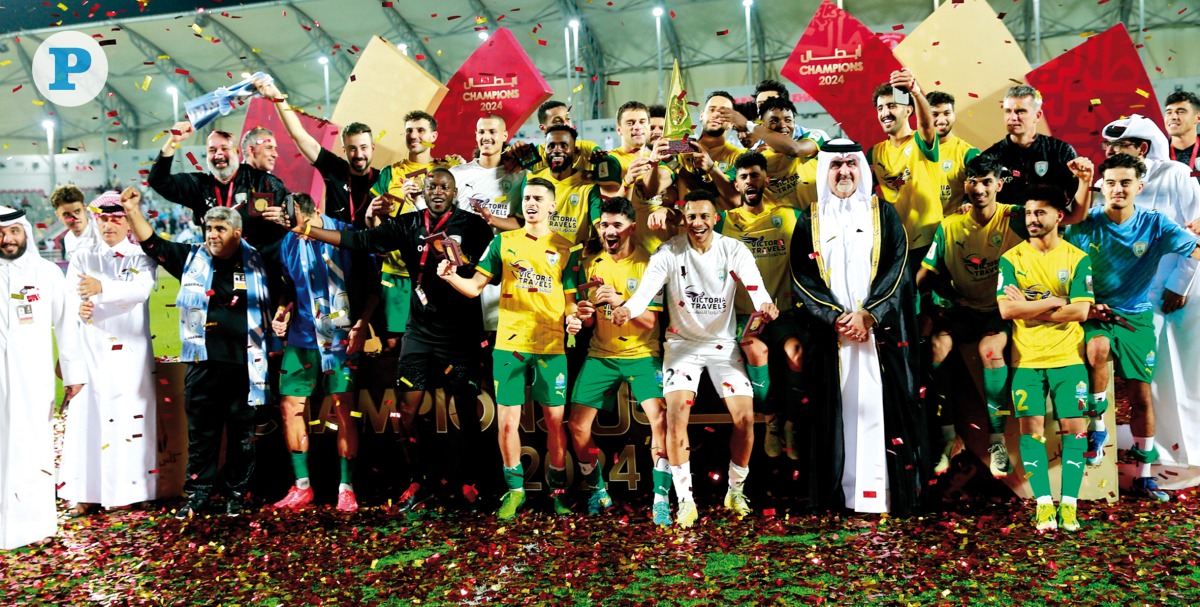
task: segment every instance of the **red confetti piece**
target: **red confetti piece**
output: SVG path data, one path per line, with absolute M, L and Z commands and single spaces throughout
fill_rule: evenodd
M 547 46 L 547 41 L 543 39 L 538 39 L 537 43 L 541 46 Z
M 419 53 L 414 55 L 415 60 L 420 61 L 424 61 L 427 57 L 423 54 L 419 54 Z
M 620 82 L 618 81 L 610 80 L 605 83 L 609 86 L 619 86 Z
M 904 29 L 904 25 L 900 24 L 899 24 L 892 26 L 893 31 L 898 31 L 902 29 Z
M 892 439 L 892 441 L 891 441 L 893 445 L 903 445 L 903 439 L 899 437 L 897 437 Z
M 876 498 L 877 496 L 877 492 L 875 491 L 863 491 L 863 497 L 866 498 Z
M 190 75 L 188 70 L 186 70 L 182 68 L 175 68 L 175 73 L 182 75 Z
M 721 30 L 716 32 L 717 36 L 724 36 L 729 34 L 729 29 L 724 29 L 726 30 Z
M 14 93 L 17 92 L 23 88 L 23 85 L 19 85 L 12 89 L 13 94 Z

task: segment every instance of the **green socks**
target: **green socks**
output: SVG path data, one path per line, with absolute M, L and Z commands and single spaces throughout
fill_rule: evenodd
M 1005 388 L 1008 377 L 1008 366 L 1002 366 L 995 369 L 983 368 L 983 381 L 984 391 L 988 412 L 990 430 L 991 434 L 1003 434 L 1006 423 L 1003 413 L 1006 394 Z
M 519 463 L 513 467 L 503 467 L 503 472 L 506 485 L 510 491 L 523 491 L 524 478 L 523 477 L 523 465 Z
M 672 482 L 669 463 L 665 457 L 659 457 L 657 461 L 652 473 L 654 500 L 656 502 L 664 502 L 668 501 L 669 493 Z
M 567 485 L 567 477 L 565 468 L 557 468 L 551 465 L 548 465 L 548 484 L 551 489 L 555 491 L 564 490 Z
M 1087 445 L 1087 438 L 1073 434 L 1065 434 L 1062 439 L 1063 450 L 1062 455 L 1062 497 L 1068 497 L 1077 498 L 1084 475 L 1084 469 L 1086 464 L 1084 455 Z
M 746 365 L 747 372 L 752 385 L 752 393 L 755 402 L 760 404 L 765 403 L 769 391 L 770 383 L 768 369 L 768 365 L 756 366 Z
M 605 489 L 605 485 L 601 469 L 597 460 L 589 464 L 580 463 L 580 467 L 583 478 L 583 483 L 585 487 L 595 490 Z M 552 472 L 555 469 L 551 468 Z
M 1035 497 L 1048 497 L 1052 496 L 1048 471 L 1049 463 L 1044 439 L 1035 438 L 1035 435 L 1022 434 L 1020 438 L 1020 450 L 1024 468 L 1033 493 Z M 1083 472 L 1081 468 L 1079 472 L 1081 480 Z M 1082 449 L 1079 454 L 1082 460 Z
M 345 457 L 340 457 L 340 484 L 352 485 L 352 464 L 350 459 Z
M 309 473 L 307 465 L 307 452 L 293 452 L 291 455 L 292 463 L 297 480 L 302 480 L 306 481 L 309 477 Z M 301 487 L 302 489 L 307 487 Z

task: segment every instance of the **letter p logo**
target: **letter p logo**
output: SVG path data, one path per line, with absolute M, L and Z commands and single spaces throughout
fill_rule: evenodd
M 78 87 L 70 81 L 70 77 L 75 74 L 83 74 L 88 71 L 92 63 L 91 57 L 87 50 L 82 48 L 72 48 L 61 47 L 57 48 L 48 48 L 47 52 L 52 56 L 54 63 L 54 80 L 47 85 L 48 90 L 64 91 L 74 91 Z
M 50 36 L 39 46 L 33 58 L 32 75 L 37 88 L 46 99 L 59 106 L 74 107 L 83 105 L 94 99 L 104 88 L 108 73 L 107 57 L 98 43 L 92 37 L 77 31 L 63 31 Z

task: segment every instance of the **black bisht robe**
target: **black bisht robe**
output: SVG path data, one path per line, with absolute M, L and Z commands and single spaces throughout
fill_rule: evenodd
M 891 514 L 904 515 L 916 510 L 922 485 L 928 481 L 931 467 L 924 412 L 915 377 L 919 344 L 914 313 L 915 297 L 914 285 L 906 268 L 908 238 L 899 217 L 892 205 L 872 197 L 874 248 L 861 254 L 873 256 L 870 296 L 862 305 L 876 318 L 874 330 L 882 372 L 884 415 Z M 841 485 L 845 459 L 836 319 L 846 311 L 835 299 L 822 272 L 823 263 L 818 237 L 819 203 L 815 203 L 796 223 L 791 249 L 791 266 L 795 296 L 810 316 L 811 334 L 805 353 L 804 370 L 809 403 L 801 409 L 795 425 L 802 466 L 807 468 L 808 483 L 801 488 L 802 494 L 818 510 L 843 507 L 845 500 Z

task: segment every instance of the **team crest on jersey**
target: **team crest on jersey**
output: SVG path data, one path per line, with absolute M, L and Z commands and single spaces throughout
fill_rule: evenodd
M 635 278 L 628 278 L 627 281 L 627 291 L 632 295 L 636 291 L 638 284 L 638 280 Z
M 1037 161 L 1034 165 L 1034 169 L 1036 174 L 1040 177 L 1044 177 L 1048 171 L 1049 165 L 1048 161 Z
M 942 167 L 944 172 L 950 172 L 954 164 L 953 160 L 944 160 L 942 163 Z
M 557 251 L 547 251 L 547 259 L 550 264 L 554 266 L 558 262 L 560 255 Z
M 579 194 L 571 194 L 569 197 L 569 204 L 573 206 L 577 206 L 579 204 L 580 198 Z
M 771 222 L 773 226 L 778 229 L 782 227 L 782 219 L 776 216 L 771 218 Z
M 989 240 L 991 246 L 996 247 L 1001 247 L 1003 238 L 1000 234 L 992 234 Z
M 1144 241 L 1140 241 L 1133 244 L 1132 250 L 1135 255 L 1140 258 L 1145 254 L 1148 248 L 1148 243 Z
M 1069 270 L 1065 269 L 1059 269 L 1057 275 L 1058 273 L 1058 278 L 1061 283 L 1067 283 L 1069 279 Z

